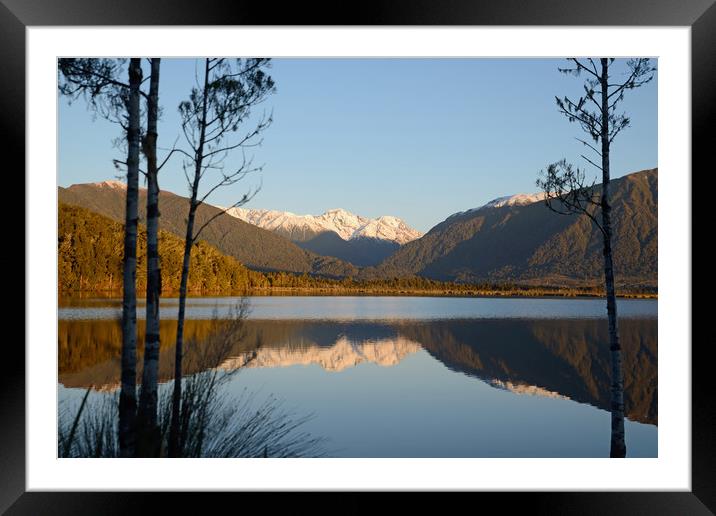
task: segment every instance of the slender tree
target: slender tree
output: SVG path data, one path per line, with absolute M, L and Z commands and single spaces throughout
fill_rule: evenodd
M 74 99 L 83 96 L 94 110 L 109 120 L 120 124 L 126 134 L 127 148 L 127 190 L 126 201 L 123 276 L 121 386 L 119 405 L 119 446 L 121 456 L 133 456 L 135 449 L 136 395 L 136 255 L 138 212 L 138 192 L 140 125 L 140 101 L 142 74 L 140 58 L 129 59 L 128 82 L 122 82 L 120 78 L 125 60 L 111 59 L 84 59 L 66 58 L 59 60 L 60 81 L 59 86 L 60 93 Z
M 150 63 L 151 70 L 149 92 L 147 99 L 147 128 L 142 144 L 142 149 L 146 159 L 147 198 L 146 202 L 147 224 L 147 245 L 146 320 L 142 386 L 140 394 L 138 413 L 138 435 L 140 442 L 137 452 L 143 456 L 157 456 L 160 442 L 160 433 L 157 422 L 158 399 L 158 370 L 160 339 L 159 308 L 159 299 L 161 291 L 161 273 L 158 249 L 159 197 L 157 155 L 158 92 L 159 88 L 160 58 L 151 58 Z
M 185 310 L 191 250 L 203 230 L 216 218 L 232 207 L 240 206 L 249 200 L 255 192 L 244 194 L 236 203 L 206 220 L 200 227 L 195 228 L 196 211 L 217 188 L 233 185 L 249 173 L 262 169 L 253 165 L 252 159 L 247 159 L 245 150 L 260 144 L 260 134 L 271 124 L 271 117 L 260 116 L 250 131 L 237 134 L 245 122 L 251 117 L 252 109 L 275 91 L 274 80 L 265 72 L 271 62 L 267 59 L 238 59 L 208 58 L 203 61 L 201 77 L 197 79 L 197 84 L 190 92 L 189 99 L 179 104 L 182 131 L 189 150 L 173 149 L 184 156 L 184 171 L 191 194 L 189 204 L 180 288 L 175 357 L 175 369 L 169 442 L 169 456 L 177 456 L 180 452 L 182 381 L 182 366 Z M 203 195 L 199 194 L 201 182 L 208 171 L 218 172 L 218 178 L 208 187 Z M 226 167 L 226 158 L 238 151 L 242 157 L 232 168 Z
M 626 92 L 642 86 L 652 80 L 656 69 L 648 58 L 628 59 L 626 72 L 621 78 L 611 72 L 615 62 L 615 58 L 602 58 L 597 61 L 591 58 L 581 60 L 572 58 L 569 67 L 558 69 L 563 73 L 576 76 L 587 76 L 583 85 L 584 93 L 576 102 L 567 97 L 562 98 L 556 97 L 557 109 L 571 122 L 577 122 L 592 141 L 577 139 L 597 155 L 596 161 L 582 155 L 587 162 L 601 171 L 601 191 L 595 187 L 596 180 L 589 183 L 585 180 L 585 173 L 563 159 L 548 166 L 546 172 L 542 172 L 537 184 L 545 193 L 545 202 L 550 209 L 561 214 L 583 214 L 590 218 L 602 235 L 607 308 L 611 361 L 611 432 L 610 457 L 626 457 L 626 447 L 624 429 L 624 389 L 621 350 L 619 337 L 613 257 L 613 243 L 611 213 L 612 209 L 609 196 L 610 180 L 610 147 L 616 136 L 630 124 L 630 118 L 617 110 Z

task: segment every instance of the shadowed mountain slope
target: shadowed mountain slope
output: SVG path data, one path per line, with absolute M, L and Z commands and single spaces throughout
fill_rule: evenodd
M 466 282 L 490 281 L 553 284 L 565 284 L 601 281 L 603 273 L 601 233 L 587 216 L 567 216 L 554 213 L 541 201 L 528 204 L 506 204 L 490 205 L 454 215 L 434 227 L 425 236 L 404 245 L 378 266 L 364 270 L 360 277 L 367 278 L 418 275 L 433 279 Z M 613 180 L 611 188 L 616 277 L 621 286 L 657 286 L 657 168 L 635 173 Z
M 223 253 L 233 257 L 250 268 L 260 270 L 277 270 L 299 273 L 308 273 L 332 277 L 339 277 L 356 274 L 357 270 L 354 266 L 332 257 L 320 256 L 303 249 L 286 239 L 273 233 L 224 214 L 213 221 L 201 234 L 200 238 Z M 124 223 L 125 198 L 126 190 L 121 183 L 108 181 L 102 183 L 80 184 L 58 189 L 59 202 L 70 205 L 76 205 L 108 217 L 118 222 Z M 163 190 L 160 195 L 160 228 L 180 237 L 184 237 L 189 206 L 188 199 Z M 221 209 L 205 204 L 197 210 L 195 227 L 199 228 Z M 146 190 L 140 188 L 139 211 L 140 222 L 146 223 Z

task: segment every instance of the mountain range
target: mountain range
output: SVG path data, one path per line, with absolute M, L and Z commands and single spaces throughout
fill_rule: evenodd
M 370 218 L 357 215 L 343 209 L 331 209 L 320 215 L 297 215 L 290 212 L 260 209 L 229 208 L 227 213 L 246 222 L 271 231 L 287 238 L 306 250 L 325 256 L 332 256 L 359 266 L 377 265 L 404 244 L 418 238 L 423 235 L 400 219 L 392 216 L 381 216 L 377 218 Z
M 355 275 L 358 271 L 356 267 L 333 257 L 322 256 L 299 247 L 287 239 L 234 217 L 220 215 L 201 234 L 201 238 L 224 254 L 231 256 L 252 269 L 264 271 L 284 271 L 296 273 L 307 273 L 330 277 L 342 277 Z M 123 182 L 106 181 L 99 183 L 76 184 L 66 188 L 58 187 L 58 201 L 63 204 L 80 206 L 119 222 L 124 223 L 126 188 Z M 166 191 L 161 191 L 159 200 L 160 212 L 160 228 L 181 238 L 185 235 L 189 204 L 188 199 Z M 195 224 L 197 229 L 222 210 L 211 205 L 203 204 L 197 209 Z M 139 188 L 139 223 L 146 223 L 146 189 Z
M 314 274 L 329 277 L 353 277 L 357 279 L 380 279 L 416 276 L 445 281 L 539 284 L 544 285 L 577 285 L 598 283 L 603 276 L 601 235 L 597 227 L 585 216 L 563 216 L 552 211 L 543 203 L 543 194 L 520 194 L 499 198 L 479 207 L 455 213 L 422 235 L 399 218 L 388 216 L 373 219 L 337 209 L 318 215 L 296 215 L 288 212 L 231 208 L 229 216 L 218 217 L 204 231 L 201 238 L 221 252 L 235 258 L 252 269 Z M 611 191 L 615 268 L 618 285 L 653 288 L 657 286 L 658 169 L 635 172 L 611 181 Z M 101 183 L 81 184 L 57 189 L 60 203 L 80 206 L 120 222 L 124 220 L 125 187 L 123 183 L 109 181 Z M 188 199 L 163 190 L 160 196 L 160 228 L 183 238 L 188 210 Z M 197 227 L 221 211 L 219 207 L 202 204 L 197 213 Z M 140 189 L 140 222 L 145 221 L 146 190 Z

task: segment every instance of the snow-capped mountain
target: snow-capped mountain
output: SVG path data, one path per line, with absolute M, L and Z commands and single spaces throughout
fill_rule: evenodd
M 401 245 L 416 239 L 423 234 L 410 227 L 401 219 L 391 216 L 383 216 L 373 219 L 354 214 L 342 209 L 331 209 L 320 215 L 299 215 L 288 212 L 260 209 L 231 208 L 226 212 L 235 217 L 262 228 L 276 232 L 296 241 L 305 241 L 325 232 L 334 232 L 345 241 L 362 238 L 369 238 L 393 242 Z
M 127 186 L 125 182 L 120 181 L 116 180 L 107 180 L 99 182 L 89 183 L 92 185 L 101 188 L 107 188 L 121 190 L 126 190 Z
M 354 341 L 345 336 L 340 336 L 333 345 L 329 347 L 312 345 L 307 347 L 296 348 L 286 347 L 263 347 L 255 352 L 242 354 L 228 359 L 218 367 L 227 370 L 233 370 L 244 367 L 253 368 L 267 368 L 286 367 L 298 365 L 318 365 L 326 371 L 337 372 L 365 363 L 373 363 L 384 367 L 388 367 L 396 365 L 407 356 L 420 351 L 422 347 L 419 343 L 400 337 L 370 341 Z
M 545 200 L 545 192 L 540 192 L 538 193 L 528 194 L 522 193 L 496 198 L 481 206 L 453 214 L 449 218 L 475 212 L 482 209 L 489 208 L 499 208 L 507 206 L 519 206 L 526 205 Z
M 567 217 L 554 213 L 544 205 L 542 193 L 528 195 L 517 195 L 496 199 L 480 208 L 453 215 L 430 229 L 425 236 L 402 246 L 372 270 L 361 271 L 360 279 L 416 275 L 438 280 L 472 283 L 513 281 L 546 285 L 561 285 L 598 280 L 600 276 L 601 245 L 599 233 L 579 218 Z M 652 169 L 633 173 L 611 180 L 614 238 L 621 239 L 622 251 L 618 260 L 624 284 L 655 288 L 657 281 L 657 255 L 658 169 Z
M 498 198 L 487 203 L 482 207 L 490 207 L 497 208 L 505 206 L 524 205 L 530 204 L 541 201 L 545 199 L 545 192 L 538 192 L 540 193 L 526 194 L 522 193 Z
M 492 386 L 499 389 L 503 389 L 519 395 L 523 395 L 538 396 L 559 399 L 569 399 L 568 397 L 556 392 L 534 385 L 513 382 L 508 380 L 505 381 L 495 378 L 487 380 L 487 383 Z

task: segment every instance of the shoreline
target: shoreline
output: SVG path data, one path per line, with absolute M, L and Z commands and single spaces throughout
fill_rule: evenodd
M 543 288 L 508 289 L 504 290 L 494 289 L 485 290 L 481 289 L 438 289 L 434 290 L 416 289 L 338 288 L 323 287 L 315 288 L 293 287 L 265 287 L 236 291 L 210 291 L 192 292 L 188 294 L 187 298 L 207 297 L 270 296 L 345 297 L 457 297 L 480 298 L 585 298 L 606 299 L 606 294 L 585 289 L 555 289 Z M 84 290 L 80 291 L 58 291 L 58 298 L 90 298 L 94 297 L 113 298 L 119 298 L 122 294 L 121 290 Z M 658 292 L 641 292 L 628 291 L 618 294 L 616 298 L 629 299 L 658 299 Z M 162 297 L 177 297 L 179 292 L 171 291 L 162 292 Z M 139 295 L 136 299 L 145 299 Z

